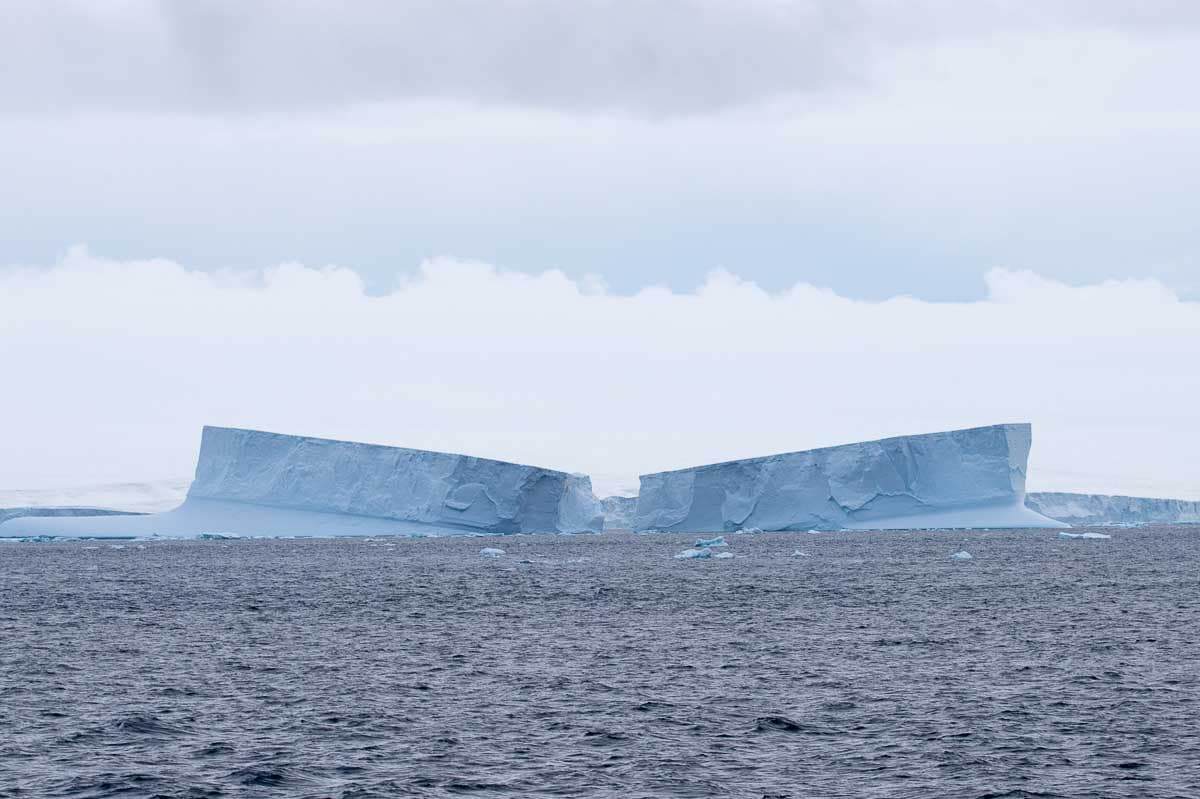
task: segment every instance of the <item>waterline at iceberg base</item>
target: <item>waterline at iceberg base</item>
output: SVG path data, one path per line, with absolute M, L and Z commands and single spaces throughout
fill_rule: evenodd
M 175 510 L 143 516 L 68 518 L 17 518 L 0 525 L 0 537 L 37 536 L 66 537 L 193 537 L 206 534 L 262 536 L 424 535 L 599 532 L 604 521 L 588 477 L 536 467 L 461 455 L 218 427 L 204 427 L 195 478 L 182 505 Z
M 722 532 L 753 528 L 765 531 L 858 529 L 1007 528 L 1059 528 L 1069 526 L 1025 507 L 1025 477 L 1032 436 L 1030 424 L 1008 424 L 886 439 L 642 475 L 634 526 L 637 531 Z
M 469 456 L 219 427 L 204 427 L 195 478 L 182 505 L 171 511 L 135 516 L 76 516 L 86 509 L 44 510 L 0 523 L 0 538 L 113 538 L 225 536 L 303 536 L 436 535 L 599 532 L 603 526 L 710 534 L 752 528 L 763 530 L 1067 527 L 1025 506 L 1025 471 L 1031 443 L 1030 425 L 1012 424 L 888 439 L 643 475 L 640 497 L 596 500 L 588 476 Z

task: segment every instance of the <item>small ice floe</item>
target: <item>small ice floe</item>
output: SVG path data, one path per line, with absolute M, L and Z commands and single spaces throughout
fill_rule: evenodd
M 724 536 L 718 536 L 711 539 L 699 539 L 695 542 L 694 546 L 698 548 L 728 547 L 728 544 Z
M 708 559 L 712 557 L 712 551 L 708 548 L 699 548 L 695 549 L 686 549 L 674 555 L 674 559 Z
M 764 532 L 762 529 L 755 527 L 749 527 L 747 528 L 743 528 L 736 531 L 736 534 L 756 534 Z
M 961 550 L 950 555 L 950 558 L 956 560 L 970 560 L 974 557 L 968 552 L 964 550 Z
M 1058 538 L 1066 540 L 1103 540 L 1112 539 L 1110 535 L 1092 532 L 1076 533 L 1064 532 L 1058 532 Z
M 505 550 L 497 548 L 486 547 L 479 550 L 479 554 L 481 557 L 490 558 L 497 558 L 505 555 Z
M 722 552 L 715 555 L 715 559 L 731 559 L 735 557 L 732 552 Z
M 226 532 L 213 532 L 209 533 L 202 533 L 197 536 L 197 540 L 204 541 L 226 541 L 239 540 L 243 537 L 240 533 Z
M 793 551 L 792 556 L 794 558 L 802 558 L 811 557 L 810 554 L 798 549 Z
M 126 549 L 126 546 L 122 544 L 109 544 L 109 548 L 113 550 L 122 550 Z

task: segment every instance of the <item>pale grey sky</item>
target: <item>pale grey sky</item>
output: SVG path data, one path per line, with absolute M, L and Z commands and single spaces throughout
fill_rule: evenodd
M 46 263 L 78 243 L 120 258 L 170 257 L 196 268 L 262 268 L 285 260 L 353 265 L 378 292 L 431 256 L 480 258 L 516 270 L 599 274 L 621 292 L 658 282 L 689 289 L 720 266 L 776 289 L 804 280 L 854 296 L 880 298 L 902 293 L 943 300 L 983 296 L 982 275 L 992 267 L 1028 268 L 1069 282 L 1135 276 L 1160 278 L 1186 296 L 1200 296 L 1196 197 L 1200 197 L 1200 123 L 1190 77 L 1200 72 L 1200 5 L 1188 2 L 746 2 L 271 2 L 204 2 L 16 0 L 0 6 L 0 213 L 0 263 Z
M 199 425 L 208 422 L 472 452 L 600 472 L 630 471 L 996 421 L 1034 421 L 1036 487 L 1139 491 L 1149 484 L 1198 495 L 1195 362 L 1200 361 L 1200 115 L 1192 83 L 1200 70 L 1200 3 L 1071 1 L 509 2 L 14 0 L 0 4 L 0 293 L 0 355 L 22 390 L 0 392 L 0 486 L 172 477 L 189 466 Z M 466 259 L 493 265 L 475 273 L 446 266 Z M 998 302 L 1017 285 L 1022 301 Z

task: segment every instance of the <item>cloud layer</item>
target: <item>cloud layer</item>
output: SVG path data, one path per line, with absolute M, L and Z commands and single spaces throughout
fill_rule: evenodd
M 1184 302 L 1156 281 L 1118 281 L 1074 288 L 1024 272 L 992 271 L 983 302 L 938 304 L 900 297 L 882 302 L 858 302 L 803 283 L 774 294 L 722 271 L 690 293 L 650 287 L 630 296 L 610 294 L 597 279 L 574 282 L 557 272 L 529 275 L 451 259 L 431 260 L 384 296 L 368 296 L 352 269 L 288 264 L 260 272 L 197 272 L 164 260 L 113 262 L 77 249 L 54 266 L 0 269 L 0 362 L 4 362 L 6 391 L 0 392 L 0 487 L 31 488 L 188 475 L 202 423 L 222 424 L 479 454 L 607 475 L 619 475 L 878 437 L 1005 421 L 1032 421 L 1036 429 L 1031 487 L 1200 496 L 1194 453 L 1200 448 L 1194 405 L 1200 390 L 1200 303 Z
M 87 0 L 15 0 L 0 10 L 0 103 L 3 109 L 240 112 L 336 108 L 348 104 L 435 97 L 569 109 L 614 109 L 653 114 L 706 112 L 786 94 L 806 94 L 861 83 L 898 49 L 950 40 L 980 40 L 1015 31 L 1035 36 L 1075 29 L 1121 31 L 1137 37 L 1194 30 L 1200 18 L 1196 3 L 1163 1 L 1145 4 L 1098 0 L 1048 0 L 1025 4 L 923 0 L 899 3 L 876 0 L 745 0 L 736 3 L 702 0 L 656 3 L 532 0 L 498 3 L 449 0 L 322 2 L 311 0 L 126 0 L 98 3 Z

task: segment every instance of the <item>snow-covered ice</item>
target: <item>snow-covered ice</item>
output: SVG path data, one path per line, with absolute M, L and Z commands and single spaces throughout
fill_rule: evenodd
M 707 559 L 711 558 L 713 554 L 711 550 L 707 548 L 700 548 L 696 549 L 686 549 L 674 555 L 674 559 L 680 559 L 684 560 L 691 559 Z
M 485 547 L 486 548 L 481 548 L 479 552 L 480 556 L 490 558 L 496 558 L 506 555 L 505 550 L 499 548 Z
M 728 544 L 724 536 L 718 536 L 710 539 L 698 539 L 693 546 L 700 548 L 701 547 L 709 548 L 720 547 L 727 547 Z
M 950 559 L 961 560 L 972 560 L 973 556 L 968 552 L 964 550 L 960 550 L 950 555 Z
M 1058 533 L 1059 539 L 1072 540 L 1104 540 L 1111 539 L 1112 535 L 1091 532 L 1075 533 L 1071 533 L 1063 531 Z
M 731 559 L 735 557 L 734 553 L 726 551 L 726 552 L 717 553 L 714 557 L 716 559 Z

